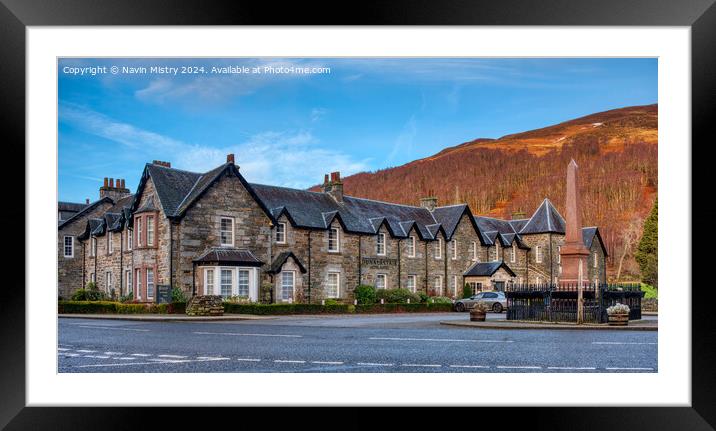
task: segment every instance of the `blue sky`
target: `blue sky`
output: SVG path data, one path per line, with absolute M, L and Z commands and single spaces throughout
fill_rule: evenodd
M 155 159 L 170 161 L 173 167 L 202 172 L 224 163 L 227 153 L 233 153 L 247 181 L 303 188 L 322 182 L 323 173 L 340 169 L 342 176 L 400 165 L 438 152 L 444 148 L 482 137 L 492 138 L 538 128 L 601 111 L 628 106 L 657 103 L 657 59 L 502 59 L 400 58 L 204 59 L 61 59 L 58 65 L 59 199 L 65 201 L 96 200 L 103 177 L 125 178 L 128 188 L 135 190 L 145 163 Z M 204 67 L 203 74 L 143 73 L 122 73 L 122 67 Z M 277 73 L 278 67 L 324 68 L 321 73 Z M 248 67 L 248 73 L 212 73 L 212 67 Z M 105 67 L 94 74 L 76 72 L 93 67 Z M 111 67 L 116 65 L 120 72 L 113 75 Z

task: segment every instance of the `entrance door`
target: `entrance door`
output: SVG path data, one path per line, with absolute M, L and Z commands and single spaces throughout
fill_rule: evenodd
M 496 291 L 504 291 L 505 287 L 505 282 L 503 281 L 494 281 L 493 283 L 495 292 Z

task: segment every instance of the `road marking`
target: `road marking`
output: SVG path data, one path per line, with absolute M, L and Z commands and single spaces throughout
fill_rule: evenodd
M 607 367 L 604 369 L 609 370 L 646 370 L 651 371 L 655 370 L 653 368 L 643 367 Z
M 207 335 L 220 335 L 243 336 L 276 337 L 298 338 L 302 338 L 302 335 L 284 334 L 268 334 L 246 333 L 241 333 L 219 332 L 201 332 L 197 331 L 192 334 Z
M 204 362 L 215 361 L 219 359 L 213 359 L 193 360 L 189 359 L 183 360 L 163 360 L 149 359 L 150 362 L 129 362 L 119 363 L 97 364 L 92 364 L 62 367 L 60 368 L 78 368 L 101 367 L 128 366 L 145 365 L 173 364 L 179 363 L 200 362 Z M 224 359 L 230 359 L 228 358 L 221 358 Z
M 344 364 L 344 362 L 336 361 L 311 361 L 311 363 L 316 364 L 336 365 L 340 365 Z
M 369 337 L 370 340 L 377 340 L 400 341 L 426 341 L 449 342 L 468 342 L 491 343 L 511 343 L 515 341 L 511 340 L 482 340 L 460 339 L 445 339 L 423 338 L 410 338 L 388 337 Z
M 138 358 L 132 357 L 118 357 L 114 359 L 123 360 L 135 360 Z
M 199 356 L 201 357 L 197 357 L 197 359 L 202 360 L 212 361 L 221 360 L 230 360 L 230 358 L 226 357 L 217 357 Z
M 357 365 L 366 366 L 394 366 L 394 364 L 392 363 L 374 363 L 358 362 Z
M 654 342 L 592 342 L 592 344 L 605 345 L 655 345 L 658 343 Z
M 147 329 L 124 328 L 114 327 L 110 327 L 94 325 L 88 326 L 90 325 L 84 325 L 86 326 L 79 325 L 78 327 L 84 328 L 95 329 L 101 329 L 116 330 L 133 331 L 144 332 L 148 332 L 151 330 Z
M 540 369 L 543 367 L 539 366 L 498 366 L 495 368 L 502 369 Z
M 65 357 L 74 357 L 81 356 L 77 353 L 63 353 L 59 355 Z
M 65 351 L 70 350 L 72 349 L 66 348 L 59 348 L 58 346 L 57 350 L 61 351 Z
M 131 356 L 146 357 L 152 356 L 152 354 L 137 353 L 133 353 L 132 355 L 131 353 Z
M 109 356 L 99 355 L 83 355 L 83 357 L 90 358 L 107 359 L 109 358 Z
M 186 356 L 175 355 L 165 354 L 160 354 L 162 355 L 157 355 L 157 357 L 161 358 L 180 359 L 184 359 L 188 357 Z
M 113 352 L 107 351 L 109 352 L 104 352 L 105 355 L 123 355 L 123 353 L 121 352 Z
M 548 369 L 557 370 L 594 370 L 597 368 L 593 367 L 547 367 Z
M 475 365 L 449 365 L 449 367 L 454 368 L 490 368 L 489 366 Z
M 237 361 L 255 362 L 260 362 L 261 360 L 262 359 L 252 358 L 237 358 Z
M 301 360 L 275 360 L 272 362 L 277 363 L 304 363 L 307 361 Z
M 92 350 L 78 349 L 77 352 L 84 353 L 95 353 L 96 351 L 97 350 Z
M 443 365 L 437 364 L 402 364 L 399 366 L 408 367 L 440 367 Z

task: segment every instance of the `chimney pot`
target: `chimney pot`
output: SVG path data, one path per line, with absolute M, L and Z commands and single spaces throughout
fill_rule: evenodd
M 235 158 L 233 153 L 229 154 L 227 154 L 227 160 L 226 158 L 227 163 L 235 164 Z
M 324 184 L 327 184 L 329 181 L 329 176 L 330 175 L 326 174 L 324 176 Z
M 114 178 L 110 178 L 109 181 L 109 186 L 110 188 L 114 188 Z
M 108 181 L 109 181 L 108 177 L 104 177 L 104 186 L 105 188 L 108 187 Z
M 87 197 L 85 201 L 88 206 L 90 202 L 90 201 L 89 197 L 88 199 Z
M 122 179 L 121 182 L 122 182 L 121 186 L 122 188 L 126 188 L 125 183 L 125 179 Z

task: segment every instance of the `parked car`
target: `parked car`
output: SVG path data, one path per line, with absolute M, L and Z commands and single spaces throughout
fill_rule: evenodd
M 489 291 L 485 292 L 481 292 L 470 297 L 456 301 L 455 306 L 456 311 L 461 312 L 468 310 L 473 307 L 476 303 L 481 302 L 485 303 L 492 312 L 500 313 L 507 308 L 507 304 L 506 297 L 503 291 Z

